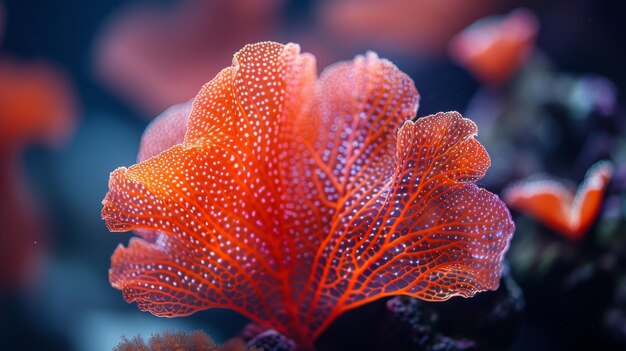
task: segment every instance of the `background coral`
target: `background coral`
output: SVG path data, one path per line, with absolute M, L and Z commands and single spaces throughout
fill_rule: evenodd
M 248 349 L 242 341 L 238 340 L 233 340 L 219 346 L 205 333 L 201 331 L 188 332 L 180 331 L 175 333 L 169 332 L 165 332 L 161 334 L 153 334 L 147 342 L 140 336 L 135 336 L 129 339 L 124 336 L 122 340 L 112 351 L 245 351 L 264 351 L 254 347 Z

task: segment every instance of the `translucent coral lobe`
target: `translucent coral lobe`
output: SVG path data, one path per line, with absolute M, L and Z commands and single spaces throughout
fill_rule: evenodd
M 140 162 L 157 155 L 167 149 L 183 142 L 190 113 L 193 106 L 192 101 L 175 105 L 169 108 L 152 121 L 145 130 L 141 140 L 140 149 L 136 161 Z
M 502 258 L 514 229 L 509 212 L 497 196 L 475 186 L 491 163 L 485 149 L 475 140 L 476 125 L 453 111 L 410 121 L 416 114 L 419 96 L 411 80 L 391 63 L 371 53 L 327 68 L 318 79 L 313 56 L 299 53 L 299 46 L 264 42 L 247 46 L 234 56 L 233 64 L 204 86 L 194 101 L 182 144 L 162 146 L 159 154 L 129 168 L 119 168 L 112 173 L 102 215 L 111 231 L 135 230 L 142 238 L 132 238 L 127 248 L 120 245 L 113 255 L 109 281 L 123 292 L 125 300 L 159 316 L 179 316 L 215 306 L 237 310 L 257 323 L 275 328 L 306 348 L 341 312 L 385 296 L 403 294 L 437 302 L 458 295 L 467 297 L 498 285 Z

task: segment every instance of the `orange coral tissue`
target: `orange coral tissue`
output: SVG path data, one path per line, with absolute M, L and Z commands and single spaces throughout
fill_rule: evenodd
M 495 86 L 501 85 L 512 78 L 513 74 L 525 64 L 529 57 L 534 46 L 535 40 L 539 27 L 537 18 L 531 11 L 522 8 L 516 10 L 505 16 L 496 16 L 485 18 L 473 24 L 454 37 L 450 44 L 450 51 L 452 58 L 467 69 L 485 84 Z
M 180 316 L 211 307 L 230 308 L 263 325 L 270 326 L 294 339 L 303 348 L 309 348 L 317 336 L 342 312 L 385 296 L 406 295 L 437 302 L 455 296 L 468 296 L 498 286 L 503 256 L 515 228 L 508 210 L 497 196 L 475 185 L 491 164 L 487 153 L 476 139 L 476 124 L 454 112 L 440 113 L 413 121 L 420 99 L 412 81 L 391 63 L 371 53 L 330 67 L 317 78 L 314 56 L 300 53 L 298 45 L 265 42 L 247 46 L 235 55 L 233 64 L 204 86 L 186 113 L 184 105 L 158 118 L 141 143 L 150 147 L 143 161 L 131 167 L 116 169 L 111 175 L 108 193 L 103 202 L 103 216 L 110 231 L 135 230 L 142 238 L 133 238 L 127 247 L 119 246 L 113 255 L 109 281 L 123 292 L 124 299 L 158 316 Z M 160 145 L 157 139 L 170 124 L 180 131 L 180 144 L 170 134 Z M 187 119 L 186 128 L 179 128 L 182 119 Z
M 588 170 L 585 181 L 579 186 L 578 190 L 568 187 L 562 182 L 552 179 L 528 179 L 520 181 L 507 188 L 503 196 L 507 204 L 513 208 L 527 214 L 568 238 L 574 240 L 581 239 L 594 222 L 600 211 L 605 191 L 613 175 L 613 164 L 609 161 L 600 161 Z

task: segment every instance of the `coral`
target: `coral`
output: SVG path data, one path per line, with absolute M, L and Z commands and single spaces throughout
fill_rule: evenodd
M 180 331 L 175 333 L 165 332 L 162 334 L 153 334 L 147 343 L 141 336 L 136 336 L 130 339 L 124 338 L 112 351 L 243 351 L 248 349 L 241 345 L 238 347 L 232 347 L 227 344 L 220 347 L 205 333 L 201 331 L 196 331 L 189 333 Z M 249 349 L 253 351 L 258 349 Z
M 25 149 L 32 144 L 43 144 L 50 147 L 58 147 L 73 132 L 76 116 L 76 103 L 73 90 L 65 76 L 56 68 L 45 62 L 21 62 L 3 57 L 0 62 L 0 220 L 2 226 L 0 238 L 0 289 L 20 287 L 31 282 L 39 254 L 46 244 L 45 230 L 40 209 L 29 188 L 21 169 L 20 159 Z
M 237 311 L 264 326 L 274 328 L 305 350 L 334 319 L 343 312 L 385 296 L 407 295 L 434 302 L 498 288 L 502 261 L 515 227 L 501 199 L 476 185 L 491 163 L 486 151 L 475 138 L 477 129 L 474 123 L 455 112 L 440 113 L 414 120 L 419 96 L 412 81 L 392 64 L 372 53 L 330 67 L 317 78 L 312 55 L 300 54 L 298 45 L 265 42 L 247 46 L 234 56 L 233 64 L 204 86 L 194 101 L 182 144 L 171 145 L 174 139 L 164 140 L 159 154 L 129 168 L 120 168 L 112 172 L 102 214 L 110 231 L 136 231 L 140 236 L 114 251 L 109 277 L 112 285 L 122 291 L 125 300 L 159 316 L 182 316 L 211 307 L 225 307 Z M 155 122 L 155 128 L 179 121 L 175 118 L 162 118 Z
M 66 139 L 74 128 L 76 116 L 76 103 L 73 90 L 67 79 L 56 67 L 44 62 L 34 62 L 26 63 L 4 57 L 0 62 L 0 150 L 7 151 L 21 150 L 25 145 L 36 142 L 48 144 L 53 147 L 58 145 Z
M 145 3 L 128 5 L 115 12 L 104 25 L 97 39 L 93 55 L 95 76 L 108 88 L 149 116 L 170 106 L 191 99 L 203 84 L 228 63 L 229 55 L 246 43 L 274 37 L 281 22 L 280 12 L 283 8 L 284 0 L 238 0 L 224 1 L 182 0 L 165 4 Z
M 548 179 L 532 178 L 520 181 L 510 186 L 504 191 L 503 198 L 508 205 L 532 217 L 568 238 L 574 240 L 580 239 L 594 222 L 600 210 L 605 191 L 613 175 L 613 165 L 608 161 L 600 161 L 589 169 L 584 181 L 579 187 L 577 191 L 568 187 L 558 180 Z
M 331 34 L 327 39 L 338 41 L 342 46 L 349 45 L 372 45 L 395 52 L 401 52 L 420 56 L 427 55 L 442 55 L 449 40 L 461 29 L 477 19 L 505 6 L 500 2 L 492 0 L 477 0 L 470 2 L 462 2 L 451 0 L 432 1 L 428 0 L 334 0 L 317 2 L 318 6 L 317 13 L 320 26 L 324 31 Z
M 526 61 L 532 51 L 539 26 L 536 16 L 527 9 L 518 9 L 505 16 L 484 18 L 473 24 L 454 37 L 450 43 L 450 51 L 452 58 L 465 67 L 483 83 L 489 85 L 500 85 L 506 82 Z
M 164 149 L 164 145 L 171 146 L 182 143 L 183 141 L 189 116 L 192 108 L 192 100 L 188 102 L 176 105 L 171 107 L 155 118 L 148 126 L 145 131 L 141 141 L 139 154 L 136 161 L 140 162 L 157 155 Z

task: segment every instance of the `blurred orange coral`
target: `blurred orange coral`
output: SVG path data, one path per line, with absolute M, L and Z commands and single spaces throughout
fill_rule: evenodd
M 121 97 L 151 116 L 172 105 L 186 101 L 195 96 L 205 82 L 209 80 L 229 63 L 232 53 L 247 43 L 274 38 L 280 19 L 280 13 L 284 0 L 236 0 L 226 1 L 182 0 L 170 5 L 144 4 L 123 8 L 103 26 L 93 54 L 96 74 L 101 81 Z
M 528 215 L 532 217 L 566 237 L 573 240 L 580 239 L 593 223 L 600 211 L 605 191 L 613 175 L 613 164 L 607 161 L 600 161 L 589 169 L 584 181 L 577 190 L 568 187 L 559 181 L 551 179 L 527 179 L 514 184 L 504 191 L 503 198 L 510 207 Z
M 29 279 L 37 252 L 45 240 L 42 234 L 44 230 L 36 203 L 29 192 L 19 165 L 19 159 L 24 148 L 32 143 L 44 143 L 50 146 L 58 146 L 73 130 L 76 116 L 74 94 L 66 79 L 58 70 L 43 62 L 25 64 L 9 59 L 1 59 L 0 64 L 0 195 L 0 223 L 2 223 L 2 232 L 0 236 L 0 287 L 17 287 Z
M 460 65 L 464 66 L 478 79 L 484 84 L 491 85 L 499 85 L 506 82 L 526 61 L 533 49 L 539 25 L 536 16 L 531 11 L 524 9 L 518 9 L 505 16 L 497 16 L 485 18 L 473 24 L 454 37 L 450 44 L 450 54 Z
M 317 13 L 322 26 L 329 36 L 343 43 L 359 43 L 363 45 L 379 47 L 410 54 L 425 54 L 438 55 L 444 53 L 448 42 L 453 35 L 473 21 L 503 6 L 500 2 L 493 0 L 460 1 L 456 0 L 333 0 L 322 2 Z
M 33 142 L 43 142 L 51 146 L 57 146 L 68 137 L 72 130 L 75 122 L 76 106 L 74 95 L 65 77 L 55 68 L 43 62 L 23 63 L 8 59 L 2 59 L 0 63 L 0 145 L 3 149 L 20 147 Z

